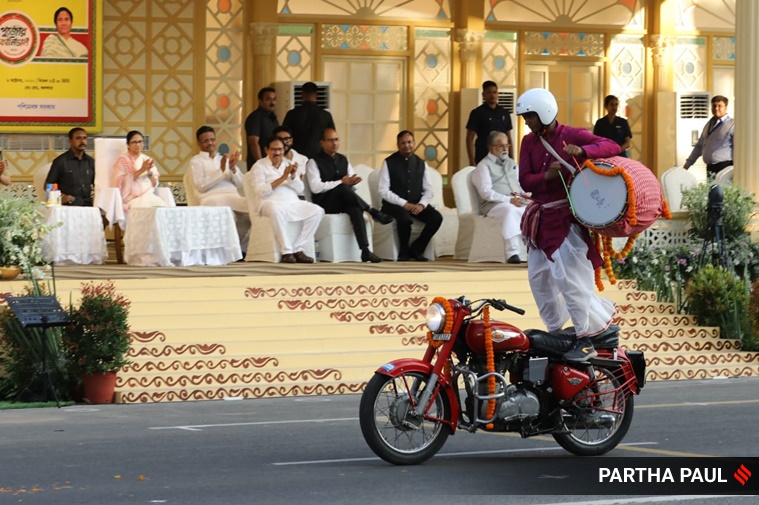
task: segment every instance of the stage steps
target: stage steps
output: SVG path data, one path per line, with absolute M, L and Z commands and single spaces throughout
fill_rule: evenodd
M 526 315 L 492 311 L 492 317 L 508 321 L 521 328 L 542 328 L 523 266 L 505 266 L 499 270 L 475 271 L 353 273 L 341 275 L 319 273 L 321 264 L 303 268 L 303 275 L 275 275 L 141 279 L 117 279 L 116 287 L 132 301 L 130 323 L 133 336 L 131 363 L 119 373 L 116 401 L 123 403 L 205 400 L 240 397 L 271 397 L 360 392 L 377 367 L 396 358 L 421 357 L 425 346 L 424 312 L 433 297 L 504 298 L 511 304 L 526 309 Z M 696 327 L 694 317 L 676 314 L 673 305 L 657 302 L 654 293 L 636 291 L 634 283 L 622 280 L 602 293 L 617 304 L 621 338 L 627 348 L 644 350 L 649 364 L 648 380 L 660 380 L 733 376 L 759 376 L 759 354 L 741 352 L 737 341 L 720 339 L 716 328 Z M 81 281 L 65 280 L 57 282 L 59 298 L 68 302 L 70 291 L 76 296 Z

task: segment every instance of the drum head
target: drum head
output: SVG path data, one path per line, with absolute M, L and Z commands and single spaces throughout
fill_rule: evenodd
M 623 217 L 627 206 L 627 185 L 622 175 L 608 176 L 597 174 L 587 167 L 582 167 L 575 175 L 570 184 L 569 193 L 576 218 L 587 227 L 596 228 L 603 228 L 611 225 Z M 605 163 L 593 163 L 600 169 L 609 170 L 615 167 Z

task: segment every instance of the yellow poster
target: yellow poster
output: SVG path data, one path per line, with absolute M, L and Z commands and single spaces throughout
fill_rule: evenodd
M 88 126 L 95 130 L 99 130 L 99 77 L 102 60 L 98 52 L 102 17 L 102 0 L 55 0 L 0 0 L 0 132 L 67 132 L 72 126 Z

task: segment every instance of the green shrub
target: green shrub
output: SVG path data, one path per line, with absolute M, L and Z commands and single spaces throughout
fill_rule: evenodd
M 696 316 L 699 325 L 720 327 L 720 334 L 722 338 L 735 338 L 743 340 L 751 337 L 748 314 L 749 294 L 746 283 L 733 273 L 721 267 L 707 264 L 693 275 L 687 283 L 686 292 L 688 307 L 688 312 Z
M 724 239 L 729 242 L 745 236 L 747 226 L 753 213 L 755 205 L 753 194 L 748 193 L 746 189 L 736 185 L 723 186 L 724 196 L 724 205 L 722 216 Z M 694 237 L 702 239 L 706 238 L 709 231 L 708 214 L 708 195 L 712 184 L 703 183 L 693 187 L 682 190 L 682 205 L 688 209 L 691 226 L 690 231 Z

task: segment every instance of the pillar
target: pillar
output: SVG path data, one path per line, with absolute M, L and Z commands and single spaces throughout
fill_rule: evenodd
M 459 51 L 461 66 L 461 88 L 478 88 L 481 84 L 480 80 L 481 78 L 477 63 L 482 41 L 486 32 L 482 30 L 460 29 L 456 29 L 456 41 L 459 46 Z
M 759 3 L 754 0 L 736 0 L 736 31 L 735 96 L 734 116 L 735 124 L 734 149 L 734 183 L 759 196 L 759 141 L 755 122 L 759 116 L 759 33 L 756 29 L 759 24 Z M 751 231 L 759 231 L 759 224 L 755 219 Z

